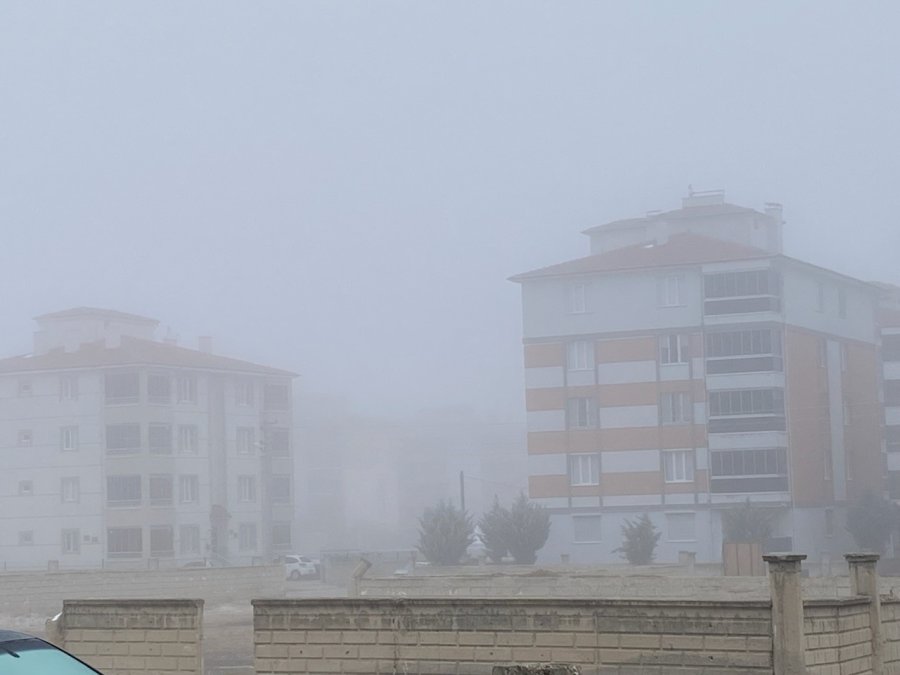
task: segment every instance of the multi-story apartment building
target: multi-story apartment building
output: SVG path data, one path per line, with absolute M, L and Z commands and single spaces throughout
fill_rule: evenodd
M 884 466 L 877 287 L 782 254 L 781 206 L 770 203 L 763 212 L 726 203 L 722 192 L 690 194 L 680 209 L 589 228 L 592 255 L 513 277 L 522 286 L 530 497 L 552 510 L 551 539 L 543 554 L 548 559 L 565 552 L 574 561 L 615 560 L 623 521 L 647 512 L 661 532 L 657 558 L 673 562 L 680 550 L 695 551 L 699 560 L 719 560 L 722 542 L 722 511 L 746 500 L 779 509 L 775 532 L 778 548 L 806 552 L 813 561 L 835 558 L 850 545 L 844 523 L 846 507 L 869 489 L 881 493 Z M 900 390 L 887 381 L 887 402 L 900 406 Z M 900 425 L 900 407 L 887 409 L 889 424 Z M 900 377 L 894 362 L 885 363 L 885 376 Z
M 178 347 L 173 340 L 155 340 L 156 320 L 115 311 L 81 308 L 39 316 L 32 354 L 0 360 L 0 451 L 4 457 L 0 480 L 0 561 L 10 568 L 55 565 L 71 568 L 128 564 L 140 566 L 173 565 L 205 558 L 224 564 L 247 564 L 268 559 L 291 548 L 293 514 L 292 407 L 292 373 L 213 354 L 210 339 L 201 337 L 199 350 Z
M 896 500 L 900 500 L 900 286 L 880 285 L 882 291 L 879 318 L 881 332 L 883 392 L 885 411 L 885 448 L 887 453 L 888 485 L 890 496 Z

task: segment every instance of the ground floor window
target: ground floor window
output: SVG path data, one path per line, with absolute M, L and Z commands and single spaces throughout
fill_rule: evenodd
M 118 558 L 141 557 L 143 549 L 142 544 L 142 528 L 138 527 L 129 527 L 127 528 L 108 528 L 107 533 L 107 550 L 109 558 Z
M 586 543 L 599 542 L 602 540 L 601 519 L 601 515 L 575 515 L 573 518 L 573 523 L 574 541 L 578 543 Z

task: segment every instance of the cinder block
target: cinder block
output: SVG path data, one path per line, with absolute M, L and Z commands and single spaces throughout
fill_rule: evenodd
M 464 631 L 458 633 L 458 645 L 478 645 L 482 646 L 495 644 L 496 640 L 494 633 L 490 632 L 483 633 Z M 424 642 L 424 635 L 423 637 L 423 644 Z
M 570 647 L 575 645 L 575 634 L 567 632 L 556 632 L 552 633 L 538 632 L 535 635 L 535 639 L 534 643 L 535 647 Z
M 534 643 L 534 634 L 529 632 L 515 632 L 505 633 L 501 632 L 496 634 L 496 644 L 499 646 L 509 645 L 510 646 L 532 646 Z

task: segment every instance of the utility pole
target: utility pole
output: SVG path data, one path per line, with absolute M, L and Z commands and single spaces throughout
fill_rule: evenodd
M 459 471 L 459 482 L 460 500 L 461 510 L 465 511 L 466 507 L 465 502 L 465 482 L 464 475 L 463 471 Z

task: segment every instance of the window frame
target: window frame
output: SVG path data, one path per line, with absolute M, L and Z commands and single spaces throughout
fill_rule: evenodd
M 683 426 L 693 424 L 694 419 L 693 400 L 692 391 L 670 391 L 660 393 L 658 402 L 659 422 L 661 426 Z
M 572 514 L 572 536 L 573 544 L 596 544 L 603 543 L 603 514 Z M 584 539 L 578 539 L 579 529 L 575 524 L 577 521 L 586 522 L 589 520 L 596 521 L 596 530 L 599 534 L 598 538 Z
M 694 450 L 684 449 L 676 449 L 674 450 L 662 450 L 661 454 L 664 482 L 668 484 L 679 483 L 694 483 L 696 474 L 696 462 Z M 672 459 L 671 467 L 669 461 L 670 456 Z
M 590 453 L 569 453 L 569 484 L 573 487 L 584 487 L 599 486 L 600 482 L 601 468 L 601 460 L 600 453 L 596 452 Z
M 689 345 L 690 337 L 687 335 L 679 333 L 669 333 L 659 336 L 658 346 L 659 360 L 661 366 L 682 365 L 689 363 L 690 355 Z M 672 359 L 673 343 L 674 338 L 674 344 L 675 360 Z
M 594 355 L 594 343 L 590 340 L 572 340 L 567 342 L 566 353 L 566 366 L 568 371 L 573 372 L 584 372 L 593 370 L 596 362 Z

